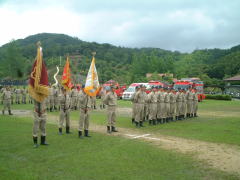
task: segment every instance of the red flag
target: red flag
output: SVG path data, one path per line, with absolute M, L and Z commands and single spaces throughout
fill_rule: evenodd
M 28 86 L 29 94 L 32 95 L 30 96 L 36 100 L 36 101 L 41 102 L 47 97 L 49 93 L 48 80 L 48 75 L 46 67 L 44 62 L 42 58 L 42 49 L 40 46 L 40 42 L 37 51 L 37 56 L 35 61 L 33 65 L 29 81 L 29 88 Z
M 66 63 L 64 67 L 62 78 L 62 83 L 63 87 L 67 90 L 71 90 L 72 86 L 73 86 L 71 82 L 71 75 L 70 70 L 69 57 L 67 57 Z

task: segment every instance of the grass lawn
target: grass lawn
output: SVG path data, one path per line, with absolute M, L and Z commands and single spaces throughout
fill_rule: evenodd
M 207 167 L 200 163 L 193 160 L 190 156 L 180 155 L 174 152 L 162 150 L 144 142 L 99 134 L 92 133 L 92 138 L 82 140 L 78 139 L 76 129 L 73 134 L 58 136 L 56 125 L 47 125 L 47 139 L 50 144 L 48 147 L 41 146 L 35 150 L 32 146 L 32 138 L 31 134 L 32 126 L 32 118 L 21 118 L 5 116 L 0 116 L 0 140 L 1 144 L 0 149 L 0 179 L 7 180 L 13 180 L 17 179 L 22 180 L 49 179 L 53 180 L 90 179 L 101 179 L 105 180 L 110 179 L 151 179 L 164 180 L 168 179 L 175 180 L 184 180 L 207 179 L 214 180 L 229 179 L 227 180 L 238 179 L 234 175 L 230 175 Z

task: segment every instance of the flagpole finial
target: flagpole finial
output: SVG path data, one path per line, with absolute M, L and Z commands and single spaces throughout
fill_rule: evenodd
M 39 40 L 37 43 L 37 47 L 40 47 L 41 46 L 41 42 Z
M 96 53 L 97 52 L 92 52 L 92 56 L 95 57 Z

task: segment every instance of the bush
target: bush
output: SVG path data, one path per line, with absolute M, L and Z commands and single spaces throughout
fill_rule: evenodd
M 211 95 L 207 94 L 206 97 L 206 99 L 210 99 L 223 100 L 231 101 L 232 99 L 233 98 L 229 95 Z

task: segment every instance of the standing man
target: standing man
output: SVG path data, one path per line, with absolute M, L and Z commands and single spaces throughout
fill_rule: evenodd
M 50 92 L 48 99 L 49 97 L 49 102 L 50 106 L 49 109 L 50 107 L 50 112 L 52 112 L 54 108 L 54 90 L 52 85 L 49 89 L 49 94 Z
M 16 95 L 16 104 L 20 104 L 20 103 L 21 89 L 17 88 L 15 91 Z
M 96 96 L 91 96 L 92 109 L 96 109 Z
M 2 112 L 3 116 L 5 112 L 6 107 L 7 108 L 8 108 L 9 115 L 13 115 L 11 112 L 11 98 L 12 94 L 9 87 L 7 87 L 3 92 L 2 96 L 3 106 L 4 104 Z
M 101 100 L 100 105 L 100 109 L 104 109 L 105 107 L 105 103 L 104 105 L 103 101 L 106 95 L 106 91 L 104 87 L 101 87 L 100 96 Z
M 60 106 L 59 105 L 59 91 L 58 86 L 54 86 L 54 110 L 59 111 Z
M 186 94 L 187 104 L 187 117 L 189 117 L 189 118 L 193 117 L 193 96 L 192 87 L 190 87 Z
M 181 113 L 182 106 L 183 102 L 183 94 L 181 89 L 178 89 L 178 92 L 176 94 L 176 120 L 182 120 Z
M 157 89 L 154 85 L 152 88 L 151 94 L 150 92 L 148 95 L 147 101 L 149 102 L 149 124 L 152 125 L 150 124 L 156 125 L 157 111 L 157 95 L 158 97 Z
M 25 87 L 24 86 L 21 92 L 22 96 L 22 103 L 25 104 L 26 104 L 27 91 Z
M 134 98 L 136 94 L 139 90 L 140 89 L 139 86 L 136 86 L 135 91 L 131 98 L 132 104 L 132 123 L 134 123 L 136 114 L 136 105 L 134 101 Z
M 187 102 L 186 91 L 184 88 L 182 91 L 183 102 L 182 100 L 182 106 L 181 113 L 182 119 L 185 119 L 186 118 L 187 106 Z
M 174 89 L 171 89 L 171 91 L 169 95 L 170 95 L 170 120 L 173 121 L 174 121 L 174 118 L 176 110 L 176 95 Z
M 165 104 L 164 102 L 166 93 L 164 91 L 163 87 L 160 87 L 160 91 L 158 93 L 158 99 L 157 97 L 158 101 L 158 111 L 157 116 L 158 122 L 162 124 L 163 122 L 164 124 L 166 120 L 165 111 Z
M 136 114 L 135 119 L 136 127 L 143 127 L 144 110 L 144 106 L 146 98 L 146 94 L 145 89 L 143 85 L 140 85 L 140 89 L 136 94 L 134 98 L 134 103 L 136 103 Z
M 35 100 L 34 101 L 34 116 L 33 133 L 33 137 L 34 147 L 37 148 L 38 146 L 37 142 L 38 140 L 38 129 L 40 129 L 41 133 L 41 145 L 48 145 L 48 143 L 46 141 L 46 118 L 47 120 L 46 105 L 45 107 L 46 103 L 43 101 L 44 102 L 39 102 Z
M 199 117 L 197 116 L 198 106 L 198 96 L 197 91 L 198 90 L 194 89 L 193 94 L 193 117 Z
M 71 92 L 71 109 L 73 110 L 77 110 L 78 101 L 77 96 L 78 98 L 78 91 L 76 86 L 75 85 Z
M 167 87 L 164 101 L 165 105 L 165 112 L 166 122 L 168 123 L 170 119 L 170 88 L 168 88 Z
M 89 135 L 89 112 L 91 109 L 91 100 L 89 95 L 85 93 L 84 89 L 85 87 L 86 86 L 82 85 L 82 88 L 78 98 L 80 107 L 80 116 L 79 123 L 78 134 L 79 138 L 83 138 L 83 129 L 84 131 L 84 136 L 87 137 L 92 137 L 90 136 Z
M 66 123 L 66 134 L 70 134 L 70 97 L 68 93 L 65 91 L 67 90 L 62 87 L 62 95 L 61 93 L 59 100 L 60 98 L 60 109 L 59 126 L 59 134 L 62 135 L 62 129 L 64 125 L 64 120 Z
M 114 85 L 111 85 L 109 90 L 106 95 L 104 101 L 104 105 L 105 103 L 108 107 L 107 108 L 107 121 L 108 119 L 107 126 L 107 132 L 109 133 L 114 132 L 118 132 L 115 127 L 116 120 L 116 116 L 117 100 L 117 94 L 115 93 L 115 89 L 116 89 Z

